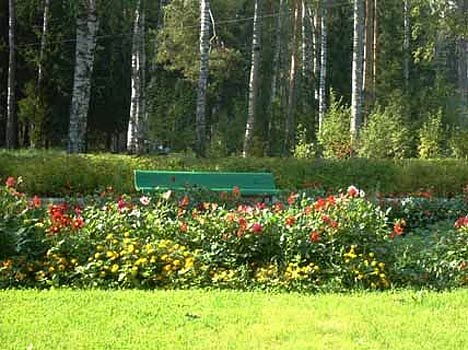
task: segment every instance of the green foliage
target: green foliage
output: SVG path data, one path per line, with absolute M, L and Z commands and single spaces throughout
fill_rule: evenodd
M 351 114 L 350 109 L 344 105 L 342 100 L 336 100 L 333 94 L 332 94 L 329 108 L 325 116 L 322 127 L 317 136 L 320 145 L 323 151 L 323 155 L 327 158 L 342 159 L 348 158 L 352 152 L 350 132 L 349 130 Z
M 400 159 L 405 158 L 408 154 L 410 142 L 410 132 L 404 125 L 404 123 L 400 115 L 396 113 L 391 109 L 387 108 L 382 112 L 379 107 L 370 115 L 366 124 L 363 128 L 360 134 L 359 147 L 359 154 L 364 157 L 369 158 L 393 158 Z
M 22 176 L 24 180 L 23 187 L 24 192 L 31 197 L 36 194 L 41 196 L 60 197 L 72 195 L 91 195 L 100 192 L 107 187 L 113 187 L 116 193 L 134 193 L 133 174 L 134 169 L 146 169 L 198 171 L 273 172 L 278 188 L 286 190 L 297 190 L 311 188 L 317 188 L 327 191 L 337 191 L 351 183 L 367 188 L 369 192 L 378 191 L 384 194 L 413 193 L 424 190 L 431 190 L 434 195 L 446 195 L 460 192 L 466 186 L 468 175 L 468 165 L 464 162 L 451 159 L 437 160 L 397 160 L 355 159 L 341 160 L 278 158 L 252 158 L 228 157 L 213 159 L 198 159 L 189 155 L 175 155 L 159 156 L 155 155 L 135 156 L 107 154 L 71 155 L 55 151 L 16 151 L 14 152 L 0 152 L 0 177 L 5 179 L 9 176 Z
M 443 137 L 442 120 L 442 116 L 441 112 L 436 113 L 438 114 L 428 116 L 427 119 L 419 131 L 419 140 L 418 149 L 419 157 L 423 159 L 436 158 L 442 156 L 442 143 Z
M 298 125 L 297 130 L 297 134 L 294 149 L 292 153 L 294 158 L 301 159 L 311 159 L 315 158 L 316 152 L 315 145 L 307 140 L 307 130 L 303 125 Z
M 468 158 L 468 130 L 456 129 L 449 140 L 449 146 L 452 154 L 455 158 L 467 160 Z

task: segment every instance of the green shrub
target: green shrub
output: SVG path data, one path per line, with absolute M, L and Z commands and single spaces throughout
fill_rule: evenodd
M 359 147 L 359 155 L 368 158 L 376 158 L 380 159 L 387 158 L 395 158 L 400 159 L 404 158 L 408 155 L 410 142 L 410 134 L 408 129 L 404 125 L 402 118 L 391 110 L 387 108 L 382 112 L 379 107 L 370 115 L 366 124 L 363 128 L 360 134 Z
M 307 140 L 307 130 L 304 126 L 300 125 L 297 128 L 297 132 L 295 145 L 292 153 L 294 158 L 301 159 L 311 159 L 315 158 L 316 152 L 315 145 Z
M 222 171 L 273 172 L 278 188 L 288 190 L 296 190 L 312 188 L 335 192 L 351 183 L 364 188 L 369 192 L 396 193 L 414 192 L 429 189 L 436 195 L 443 195 L 460 192 L 468 182 L 468 162 L 451 159 L 425 160 L 411 159 L 397 160 L 363 159 L 356 158 L 343 160 L 333 159 L 253 158 L 228 157 L 213 159 L 200 159 L 183 155 L 153 156 L 137 156 L 106 154 L 68 155 L 63 152 L 49 151 L 0 151 L 0 178 L 5 179 L 9 176 L 21 176 L 24 180 L 22 189 L 28 196 L 55 197 L 80 196 L 98 194 L 108 187 L 112 187 L 116 193 L 135 194 L 133 179 L 133 171 L 137 169 L 201 171 Z
M 317 136 L 318 140 L 323 152 L 323 155 L 327 158 L 331 158 L 344 159 L 349 157 L 352 152 L 350 129 L 351 112 L 349 107 L 344 107 L 342 100 L 336 100 L 333 94 L 332 94 L 329 108 L 325 116 L 322 127 Z
M 449 146 L 452 154 L 455 158 L 467 160 L 468 158 L 468 130 L 464 130 L 456 129 L 449 140 Z
M 443 129 L 442 128 L 442 115 L 440 111 L 439 113 L 429 116 L 419 131 L 419 140 L 418 149 L 419 157 L 423 159 L 436 158 L 441 157 L 443 152 L 442 151 Z

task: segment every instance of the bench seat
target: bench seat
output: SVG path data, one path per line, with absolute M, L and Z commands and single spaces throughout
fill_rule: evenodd
M 149 192 L 157 190 L 177 190 L 202 189 L 218 192 L 232 192 L 235 186 L 239 189 L 241 195 L 248 196 L 266 195 L 271 196 L 278 193 L 272 173 L 227 172 L 197 172 L 175 171 L 137 170 L 134 173 L 135 188 L 139 191 Z

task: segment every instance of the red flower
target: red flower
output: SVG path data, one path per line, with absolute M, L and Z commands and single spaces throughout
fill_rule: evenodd
M 315 202 L 314 206 L 316 211 L 320 211 L 325 207 L 327 203 L 325 199 L 321 198 L 320 198 Z
M 293 191 L 289 196 L 287 201 L 289 205 L 293 205 L 297 196 Z
M 316 231 L 314 231 L 310 233 L 310 240 L 313 242 L 318 242 L 320 239 L 320 233 Z
M 126 206 L 127 204 L 123 198 L 121 197 L 120 197 L 117 203 L 117 204 L 119 211 L 123 211 L 123 210 Z
M 280 202 L 276 202 L 273 207 L 274 212 L 276 213 L 280 212 L 284 209 L 284 205 Z
M 179 205 L 182 207 L 188 206 L 190 201 L 188 196 L 185 195 L 180 202 Z
M 252 232 L 255 233 L 261 233 L 262 231 L 262 227 L 260 223 L 254 223 L 251 228 Z
M 350 197 L 357 197 L 359 194 L 359 189 L 358 189 L 354 186 L 352 185 L 348 187 L 347 192 Z
M 327 215 L 322 215 L 322 217 L 321 217 L 323 222 L 327 223 L 327 224 L 331 222 L 331 220 L 329 216 Z
M 10 188 L 15 186 L 16 184 L 16 180 L 15 178 L 10 176 L 10 177 L 7 178 L 5 182 L 7 188 Z
M 188 230 L 188 226 L 186 222 L 183 222 L 180 226 L 180 231 L 186 233 Z
M 267 205 L 266 207 L 266 203 L 262 202 L 258 202 L 256 203 L 256 207 L 259 211 L 260 210 L 266 209 Z
M 305 215 L 309 215 L 312 211 L 312 207 L 310 206 L 306 206 L 304 209 L 304 213 Z
M 247 222 L 245 218 L 244 217 L 240 217 L 238 221 L 240 228 L 241 231 L 245 231 L 247 227 Z
M 393 230 L 396 235 L 402 235 L 403 231 L 403 227 L 398 223 L 396 223 Z
M 288 216 L 286 220 L 286 225 L 289 226 L 293 226 L 295 223 L 296 222 L 296 218 L 293 216 Z
M 234 197 L 240 197 L 241 193 L 239 188 L 238 186 L 234 186 L 232 190 L 232 193 Z
M 329 195 L 327 199 L 328 204 L 331 206 L 335 205 L 336 204 L 336 200 L 334 196 L 333 195 Z
M 330 226 L 335 229 L 338 227 L 338 223 L 337 222 L 333 220 L 333 221 L 330 222 Z
M 56 210 L 52 212 L 51 218 L 52 222 L 57 223 L 61 222 L 63 219 L 63 215 L 61 211 L 60 210 Z
M 40 208 L 41 206 L 41 199 L 36 195 L 35 195 L 32 200 L 32 206 L 36 208 Z
M 80 216 L 78 217 L 77 217 L 73 220 L 72 225 L 74 229 L 81 229 L 84 225 L 84 219 Z

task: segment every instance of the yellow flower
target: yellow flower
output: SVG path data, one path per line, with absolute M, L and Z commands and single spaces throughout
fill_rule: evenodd
M 133 244 L 129 244 L 131 245 L 128 245 L 127 250 L 129 253 L 133 253 L 135 250 L 135 248 Z
M 116 273 L 119 269 L 119 265 L 115 264 L 113 264 L 111 268 L 111 272 L 114 273 Z
M 96 248 L 97 251 L 103 251 L 104 250 L 104 246 L 100 245 L 97 245 Z
M 385 266 L 386 265 L 382 262 L 381 261 L 378 265 L 382 270 Z
M 106 240 L 112 240 L 113 238 L 113 234 L 109 234 L 106 236 Z
M 370 258 L 374 257 L 374 253 L 372 252 L 370 252 L 369 255 L 369 257 L 372 257 Z

